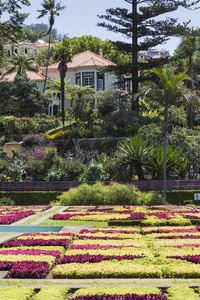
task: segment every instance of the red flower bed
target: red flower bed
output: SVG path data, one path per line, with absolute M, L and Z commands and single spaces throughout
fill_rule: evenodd
M 5 278 L 34 278 L 41 279 L 46 277 L 49 272 L 49 264 L 46 262 L 28 262 L 26 261 L 22 262 L 14 262 L 11 268 L 8 272 Z
M 78 296 L 74 298 L 69 298 L 72 300 L 167 300 L 167 297 L 162 293 L 158 294 L 150 294 L 140 295 L 134 294 L 116 295 L 110 295 L 106 294 L 100 295 L 94 295 Z
M 11 247 L 28 246 L 62 246 L 66 249 L 69 247 L 70 241 L 66 239 L 50 239 L 46 240 L 40 239 L 17 239 L 9 241 L 4 244 L 4 247 Z
M 105 260 L 111 260 L 115 259 L 120 260 L 131 260 L 139 258 L 143 258 L 146 256 L 128 255 L 120 256 L 112 255 L 114 256 L 103 255 L 99 255 L 81 254 L 76 254 L 78 255 L 65 256 L 59 260 L 58 264 L 73 263 L 83 263 L 87 262 L 92 263 L 99 262 Z

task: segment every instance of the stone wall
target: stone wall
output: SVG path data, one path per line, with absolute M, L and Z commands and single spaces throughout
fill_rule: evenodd
M 75 187 L 79 186 L 82 182 L 66 181 L 47 182 L 45 181 L 27 181 L 23 182 L 0 182 L 0 191 L 68 191 L 71 187 Z M 167 180 L 167 190 L 200 190 L 200 180 Z M 135 185 L 139 190 L 144 191 L 149 191 L 154 190 L 156 191 L 163 190 L 163 181 L 155 180 L 147 180 L 143 181 L 139 181 L 125 182 L 127 183 L 131 183 Z M 93 184 L 95 182 L 88 182 L 89 184 Z M 109 182 L 105 182 L 105 184 L 109 184 Z M 124 181 L 120 183 L 125 183 Z

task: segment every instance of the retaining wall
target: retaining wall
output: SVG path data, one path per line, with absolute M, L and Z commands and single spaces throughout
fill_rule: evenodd
M 79 186 L 83 182 L 67 181 L 54 181 L 50 182 L 42 181 L 26 181 L 24 182 L 0 182 L 0 191 L 66 191 L 73 187 Z M 200 180 L 167 180 L 166 185 L 168 190 L 200 190 Z M 159 180 L 145 180 L 143 181 L 119 182 L 122 183 L 130 183 L 135 185 L 139 190 L 144 191 L 149 191 L 154 190 L 156 191 L 163 190 L 163 181 Z M 90 184 L 94 184 L 94 182 L 87 182 Z M 106 184 L 110 184 L 110 182 L 103 182 Z

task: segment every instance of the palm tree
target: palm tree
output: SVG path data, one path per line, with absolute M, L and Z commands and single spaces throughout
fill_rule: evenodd
M 59 11 L 64 10 L 66 6 L 61 6 L 61 2 L 56 3 L 57 0 L 44 0 L 44 2 L 40 4 L 43 6 L 43 9 L 37 11 L 41 14 L 36 18 L 40 18 L 48 14 L 48 13 L 50 14 L 49 21 L 49 28 L 47 32 L 47 35 L 49 35 L 49 41 L 47 59 L 47 63 L 45 79 L 43 91 L 43 93 L 45 92 L 46 84 L 48 69 L 49 60 L 50 46 L 51 36 L 52 28 L 54 24 L 55 20 L 55 16 L 59 16 Z
M 164 115 L 164 172 L 163 177 L 164 181 L 163 194 L 164 199 L 166 200 L 166 154 L 167 134 L 168 112 L 168 108 L 172 105 L 177 105 L 185 102 L 189 102 L 192 94 L 190 89 L 185 86 L 185 81 L 191 79 L 189 76 L 183 73 L 178 74 L 174 74 L 173 70 L 170 68 L 165 68 L 161 69 L 157 68 L 153 68 L 152 70 L 154 77 L 155 75 L 154 81 L 147 81 L 141 84 L 140 91 L 150 102 L 162 107 L 164 107 L 165 112 Z
M 60 45 L 56 50 L 54 55 L 54 59 L 58 61 L 59 61 L 58 67 L 59 75 L 60 73 L 61 89 L 61 99 L 62 117 L 62 121 L 64 127 L 64 121 L 65 116 L 64 109 L 65 89 L 65 78 L 67 71 L 67 63 L 72 61 L 72 55 L 71 51 L 62 45 Z
M 144 140 L 138 135 L 136 135 L 136 136 L 129 138 L 124 141 L 120 142 L 121 143 L 117 146 L 117 150 L 115 156 L 117 162 L 121 164 L 124 164 L 129 165 L 131 175 L 132 177 L 134 168 L 139 179 L 140 180 L 144 180 L 144 171 L 149 164 L 150 161 L 153 154 L 153 146 L 149 144 L 148 140 Z
M 10 74 L 14 72 L 15 71 L 17 71 L 17 75 L 21 75 L 25 73 L 26 70 L 33 71 L 33 72 L 37 71 L 37 67 L 35 66 L 34 65 L 34 57 L 33 57 L 29 55 L 23 54 L 19 54 L 13 53 L 16 54 L 12 58 L 7 61 L 13 65 L 2 75 L 4 76 L 8 74 Z

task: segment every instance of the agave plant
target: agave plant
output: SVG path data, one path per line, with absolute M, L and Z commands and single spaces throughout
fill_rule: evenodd
M 138 135 L 135 136 L 129 138 L 124 141 L 123 141 L 118 145 L 116 155 L 115 153 L 115 158 L 118 163 L 122 164 L 129 165 L 131 171 L 133 174 L 134 168 L 140 181 L 145 179 L 144 174 L 144 170 L 146 169 L 150 162 L 153 154 L 153 147 L 149 142 L 148 140 L 144 140 Z
M 163 179 L 164 159 L 164 150 L 162 146 L 155 148 L 154 153 L 154 155 L 152 157 L 152 162 L 149 167 L 151 173 L 153 178 L 156 179 Z M 182 164 L 184 160 L 180 151 L 173 149 L 173 147 L 168 145 L 166 149 L 166 170 L 168 175 L 170 171 L 178 171 Z

